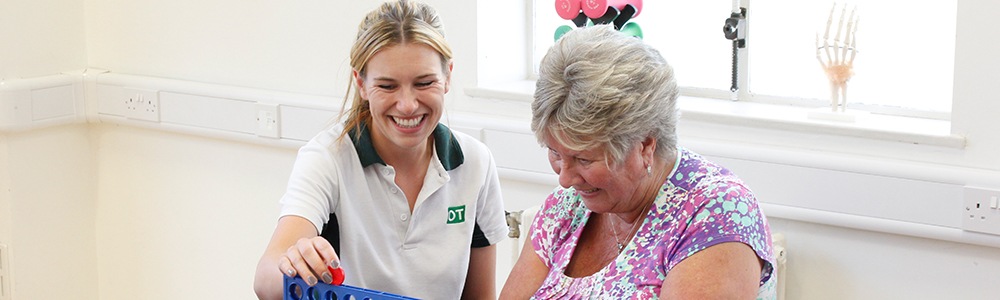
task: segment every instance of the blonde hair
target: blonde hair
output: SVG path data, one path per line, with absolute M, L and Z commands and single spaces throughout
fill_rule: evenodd
M 445 40 L 442 22 L 434 9 L 428 5 L 414 1 L 404 0 L 398 0 L 384 3 L 374 10 L 368 13 L 358 26 L 357 36 L 350 52 L 350 65 L 360 78 L 364 78 L 366 73 L 366 67 L 371 58 L 380 50 L 384 48 L 407 43 L 415 43 L 427 45 L 435 50 L 440 54 L 443 72 L 447 75 L 449 71 L 448 66 L 452 58 L 451 48 Z M 352 130 L 359 135 L 363 124 L 370 124 L 372 118 L 368 101 L 362 98 L 356 87 L 353 75 L 349 80 L 342 110 L 339 119 L 343 119 L 346 113 L 345 127 L 339 138 L 342 138 Z M 352 99 L 350 108 L 347 107 L 348 99 Z M 352 89 L 355 90 L 352 97 Z
M 541 145 L 545 145 L 545 138 L 550 137 L 571 150 L 578 151 L 606 146 L 605 153 L 615 164 L 623 162 L 625 153 L 639 142 L 649 137 L 656 138 L 657 144 L 655 155 L 668 158 L 676 149 L 676 124 L 678 116 L 676 105 L 678 90 L 673 70 L 658 51 L 638 39 L 621 33 L 608 26 L 594 26 L 573 30 L 561 37 L 542 59 L 532 106 L 532 129 Z

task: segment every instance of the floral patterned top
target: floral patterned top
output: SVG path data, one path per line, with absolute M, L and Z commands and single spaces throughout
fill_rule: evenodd
M 670 270 L 684 259 L 708 247 L 725 242 L 740 242 L 749 245 L 765 263 L 761 273 L 758 299 L 775 299 L 774 257 L 768 224 L 752 192 L 733 173 L 693 152 L 681 148 L 675 165 L 634 237 L 617 258 L 596 273 L 586 277 L 574 278 L 566 276 L 565 272 L 578 240 L 591 213 L 573 188 L 557 188 L 545 201 L 531 227 L 531 240 L 540 258 L 550 271 L 532 299 L 649 299 L 658 298 L 662 284 Z

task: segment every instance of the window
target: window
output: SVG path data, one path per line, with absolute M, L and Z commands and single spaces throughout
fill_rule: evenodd
M 857 50 L 853 76 L 848 83 L 848 108 L 890 114 L 949 120 L 951 107 L 957 0 L 922 2 L 916 6 L 912 1 L 894 0 L 869 0 L 846 4 L 838 3 L 833 14 L 830 37 L 834 36 L 844 7 L 848 16 L 854 8 L 859 19 L 856 32 Z M 772 0 L 747 2 L 743 0 L 748 12 L 747 45 L 739 68 L 745 69 L 737 101 L 774 103 L 821 107 L 829 104 L 830 94 L 829 83 L 816 57 L 816 38 L 822 39 L 834 3 L 830 1 L 798 0 Z M 729 92 L 732 70 L 732 42 L 724 37 L 722 27 L 733 8 L 730 1 L 644 1 L 642 11 L 631 21 L 641 25 L 645 41 L 658 49 L 675 69 L 684 95 L 726 99 L 734 96 Z M 547 49 L 552 45 L 556 27 L 573 23 L 558 16 L 552 0 L 534 0 L 534 21 L 533 56 L 535 68 Z

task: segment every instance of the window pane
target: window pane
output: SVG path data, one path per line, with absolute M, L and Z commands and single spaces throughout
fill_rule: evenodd
M 916 5 L 913 1 L 893 0 L 869 0 L 856 3 L 859 20 L 856 34 L 858 51 L 853 65 L 855 74 L 848 83 L 848 102 L 928 111 L 949 112 L 951 106 L 957 0 L 924 1 Z M 801 102 L 815 104 L 817 99 L 828 101 L 830 94 L 829 83 L 816 57 L 815 41 L 818 33 L 822 37 L 832 5 L 831 1 L 801 0 L 760 0 L 751 2 L 748 14 L 749 90 L 756 98 L 777 97 L 812 100 Z M 657 48 L 674 67 L 680 86 L 728 91 L 731 78 L 731 41 L 724 38 L 722 27 L 731 10 L 732 1 L 644 1 L 641 14 L 632 20 L 642 28 L 645 41 Z M 572 22 L 558 17 L 552 0 L 535 0 L 535 66 L 553 42 L 554 30 L 560 25 L 572 26 Z M 830 35 L 835 35 L 840 13 L 841 3 L 835 14 Z
M 533 76 L 537 75 L 539 67 L 539 63 L 547 51 L 554 43 L 554 34 L 557 28 L 562 25 L 574 26 L 572 21 L 562 19 L 556 12 L 553 0 L 533 0 L 533 14 L 532 19 L 534 22 L 534 30 L 532 30 L 533 37 Z
M 946 112 L 951 110 L 956 14 L 956 1 L 925 1 L 916 6 L 913 1 L 893 0 L 870 0 L 848 5 L 847 17 L 854 6 L 859 19 L 856 34 L 858 52 L 853 64 L 855 73 L 848 83 L 848 102 Z M 753 94 L 803 98 L 830 99 L 829 83 L 816 57 L 816 38 L 818 33 L 821 45 L 832 4 L 827 1 L 768 0 L 753 2 L 749 13 L 750 75 L 750 90 Z M 843 4 L 839 4 L 834 14 L 829 35 L 831 40 L 836 34 Z
M 678 85 L 686 87 L 709 88 L 729 91 L 730 86 L 732 63 L 732 41 L 725 39 L 722 28 L 732 9 L 730 1 L 643 1 L 644 11 L 635 21 L 644 30 L 644 40 L 658 49 L 661 53 L 674 68 L 677 75 Z
M 639 15 L 631 20 L 642 28 L 644 41 L 656 47 L 673 67 L 678 75 L 678 85 L 689 87 L 710 88 L 728 91 L 731 78 L 731 41 L 725 39 L 722 30 L 723 23 L 731 10 L 731 1 L 685 1 L 681 3 L 674 1 L 644 1 L 642 10 Z M 537 74 L 537 65 L 544 54 L 553 43 L 555 29 L 561 25 L 573 26 L 571 21 L 561 19 L 555 11 L 553 0 L 535 0 L 535 70 Z

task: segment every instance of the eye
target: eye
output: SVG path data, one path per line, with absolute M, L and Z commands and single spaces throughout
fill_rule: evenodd
M 549 156 L 553 158 L 553 159 L 560 160 L 561 158 L 561 156 L 553 149 L 549 148 Z
M 437 81 L 426 81 L 424 82 L 420 82 L 416 83 L 416 86 L 419 87 L 425 87 L 430 86 L 436 82 Z
M 387 84 L 384 84 L 380 85 L 376 85 L 377 88 L 387 90 L 391 90 L 396 88 L 396 85 Z
M 577 162 L 581 165 L 586 166 L 592 163 L 593 161 L 588 159 L 580 158 L 576 158 Z

